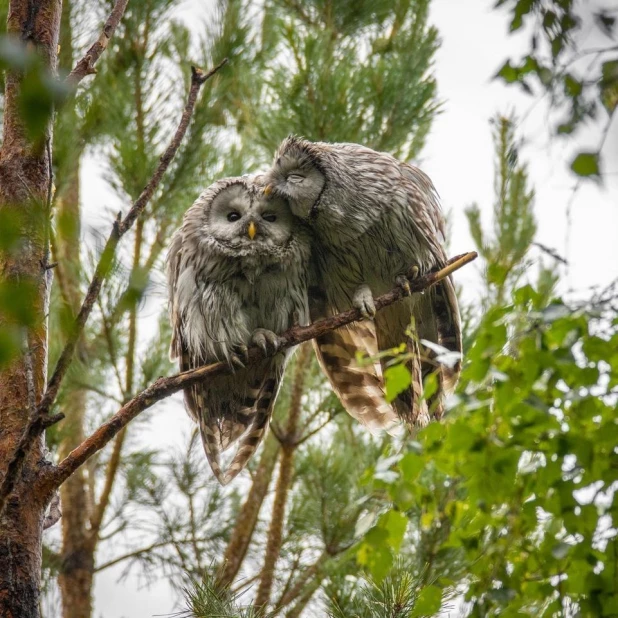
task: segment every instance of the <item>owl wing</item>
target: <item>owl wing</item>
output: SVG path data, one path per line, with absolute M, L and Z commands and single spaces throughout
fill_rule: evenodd
M 172 336 L 169 351 L 169 357 L 172 361 L 182 355 L 182 346 L 178 335 L 181 331 L 181 317 L 177 302 L 178 297 L 177 290 L 177 283 L 179 278 L 182 255 L 182 250 L 183 240 L 182 229 L 179 229 L 173 236 L 169 246 L 166 267 L 166 271 L 168 287 L 168 311 L 170 322 L 172 326 Z
M 267 431 L 286 362 L 282 354 L 257 363 L 245 369 L 238 370 L 232 375 L 219 377 L 206 382 L 193 385 L 184 391 L 186 405 L 189 413 L 199 426 L 205 453 L 215 477 L 224 486 L 240 473 L 259 446 Z M 224 470 L 221 460 L 221 454 L 236 444 L 237 446 L 229 464 Z M 183 371 L 197 366 L 186 353 L 181 356 L 181 367 Z
M 431 294 L 433 313 L 435 317 L 438 343 L 452 354 L 453 359 L 446 359 L 441 364 L 441 369 L 444 393 L 449 394 L 454 390 L 461 372 L 463 351 L 462 340 L 461 322 L 456 294 L 452 279 L 450 276 L 436 285 Z
M 430 308 L 425 308 L 422 319 L 424 332 L 419 333 L 420 337 L 441 346 L 451 353 L 454 359 L 447 359 L 443 362 L 438 362 L 435 351 L 426 350 L 427 354 L 433 358 L 433 364 L 440 364 L 438 395 L 442 396 L 455 388 L 461 371 L 462 345 L 461 323 L 457 298 L 452 278 L 448 277 L 440 282 L 426 296 L 430 303 Z M 408 186 L 408 201 L 411 217 L 418 229 L 420 237 L 424 239 L 437 265 L 442 266 L 447 259 L 443 246 L 445 238 L 445 226 L 437 192 L 430 178 L 419 169 L 409 164 L 401 163 L 401 170 Z M 441 404 L 435 411 L 436 416 L 440 416 Z M 426 301 L 421 301 L 422 309 Z
M 378 351 L 375 327 L 372 322 L 367 321 L 360 323 L 355 323 L 324 334 L 313 341 L 317 358 L 345 410 L 355 419 L 372 430 L 391 429 L 399 421 L 393 409 L 385 400 L 381 367 L 379 362 L 368 364 L 359 364 L 357 360 L 357 352 L 362 356 L 375 356 Z M 319 291 L 312 288 L 310 295 L 310 316 L 312 321 L 325 317 L 330 313 L 326 308 L 326 301 Z

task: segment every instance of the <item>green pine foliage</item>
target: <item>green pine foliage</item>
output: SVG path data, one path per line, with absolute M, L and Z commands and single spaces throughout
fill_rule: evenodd
M 466 209 L 470 232 L 480 255 L 484 260 L 487 270 L 484 276 L 488 294 L 484 305 L 489 306 L 504 304 L 508 293 L 530 267 L 528 255 L 536 233 L 536 223 L 534 215 L 534 191 L 529 187 L 527 166 L 519 160 L 518 149 L 515 136 L 515 122 L 513 118 L 499 117 L 493 120 L 493 129 L 496 158 L 494 187 L 495 195 L 492 217 L 492 230 L 491 234 L 484 230 L 481 218 L 481 209 L 476 203 Z
M 262 103 L 247 135 L 252 142 L 260 145 L 265 156 L 269 157 L 283 137 L 293 132 L 313 140 L 362 142 L 370 147 L 389 151 L 405 159 L 416 156 L 421 149 L 437 107 L 435 80 L 431 72 L 432 59 L 438 44 L 436 29 L 427 24 L 429 2 L 425 0 L 386 2 L 335 2 L 331 0 L 301 3 L 284 0 L 267 2 L 268 27 L 277 33 L 277 43 L 270 42 L 272 59 L 261 78 L 263 86 L 259 94 Z
M 302 373 L 300 411 L 292 435 L 284 433 L 295 413 L 295 381 L 300 355 L 291 364 L 277 402 L 271 434 L 244 476 L 225 489 L 212 479 L 195 431 L 182 450 L 145 448 L 142 434 L 155 417 L 145 414 L 124 433 L 113 489 L 98 538 L 95 574 L 120 564 L 123 574 L 138 572 L 149 585 L 165 576 L 185 602 L 180 616 L 391 618 L 434 616 L 458 606 L 468 616 L 618 616 L 615 485 L 618 481 L 616 402 L 618 390 L 618 324 L 613 287 L 580 304 L 554 298 L 557 276 L 546 268 L 535 271 L 530 257 L 537 229 L 527 163 L 520 160 L 514 119 L 499 117 L 493 123 L 495 146 L 495 197 L 489 227 L 476 204 L 466 210 L 472 238 L 484 263 L 480 299 L 466 308 L 466 356 L 463 376 L 446 418 L 405 439 L 370 436 L 345 414 L 314 359 Z M 50 309 L 50 365 L 57 359 L 75 314 L 71 285 L 83 296 L 102 244 L 68 205 L 79 190 L 79 166 L 96 158 L 124 211 L 144 187 L 172 133 L 187 96 L 190 63 L 207 68 L 228 56 L 231 63 L 204 88 L 184 143 L 145 214 L 118 253 L 57 404 L 60 410 L 85 393 L 81 431 L 87 433 L 155 378 L 176 371 L 166 356 L 169 339 L 162 268 L 166 244 L 188 206 L 216 178 L 264 169 L 281 139 L 292 132 L 316 140 L 359 142 L 409 161 L 420 154 L 439 106 L 432 61 L 440 39 L 428 20 L 430 0 L 263 0 L 219 0 L 204 28 L 190 28 L 176 16 L 181 0 L 133 0 L 90 85 L 57 109 L 53 148 L 55 187 L 52 244 L 73 243 L 76 253 L 59 264 Z M 534 53 L 519 67 L 505 65 L 500 74 L 507 82 L 527 83 L 535 75 L 550 92 L 562 79 L 571 96 L 574 128 L 584 121 L 578 84 L 558 64 L 570 46 L 572 2 L 553 10 L 559 22 L 543 25 L 556 62 L 545 71 Z M 261 466 L 260 456 L 276 458 L 292 450 L 293 481 L 287 490 L 272 592 L 265 608 L 252 607 L 269 540 L 279 470 Z M 260 474 L 267 474 L 268 487 L 240 570 L 230 587 L 216 579 L 243 505 Z M 66 73 L 110 7 L 110 2 L 66 1 L 60 65 Z M 83 475 L 88 510 L 98 504 L 113 464 L 112 448 L 90 461 Z M 532 15 L 545 21 L 555 3 L 507 0 L 499 3 L 512 10 L 514 31 Z M 44 557 L 50 615 L 55 615 L 53 582 L 64 567 L 60 543 L 48 540 Z M 28 296 L 0 287 L 0 312 L 27 321 Z M 613 115 L 613 64 L 603 64 L 603 105 Z M 0 363 L 18 351 L 20 342 L 4 326 L 0 333 Z M 1 219 L 0 250 L 10 249 L 16 238 L 17 219 Z M 32 129 L 65 97 L 44 93 Z M 67 422 L 47 435 L 53 453 L 75 427 Z M 389 374 L 389 391 L 408 386 L 396 369 Z M 22 61 L 1 48 L 0 65 Z M 587 158 L 573 168 L 578 173 L 592 170 Z M 599 18 L 611 33 L 611 14 Z M 32 83 L 44 83 L 33 64 Z

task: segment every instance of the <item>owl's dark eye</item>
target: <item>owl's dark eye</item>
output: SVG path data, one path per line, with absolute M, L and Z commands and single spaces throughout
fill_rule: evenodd
M 263 219 L 268 222 L 275 222 L 277 218 L 277 217 L 275 214 L 271 213 L 264 213 L 262 216 Z
M 233 222 L 238 221 L 241 217 L 240 213 L 236 211 L 232 211 L 227 215 L 227 219 L 229 222 Z

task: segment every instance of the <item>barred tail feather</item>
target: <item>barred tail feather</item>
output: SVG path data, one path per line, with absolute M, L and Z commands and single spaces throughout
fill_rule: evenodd
M 221 485 L 226 485 L 242 471 L 260 444 L 267 430 L 285 366 L 285 357 L 277 356 L 246 369 L 242 369 L 231 376 L 224 376 L 204 384 L 197 384 L 185 389 L 185 399 L 187 410 L 191 416 L 199 425 L 204 451 L 214 475 Z M 222 453 L 234 446 L 238 446 L 227 460 L 231 460 L 228 466 L 222 464 Z M 181 356 L 181 370 L 191 367 L 187 353 Z
M 261 443 L 268 429 L 277 392 L 279 385 L 279 381 L 273 385 L 274 390 L 265 390 L 262 396 L 257 400 L 255 417 L 246 434 L 242 439 L 239 445 L 235 455 L 226 472 L 224 479 L 220 482 L 225 485 L 235 478 L 245 467 Z
M 453 391 L 458 381 L 462 364 L 462 338 L 461 325 L 457 297 L 452 279 L 448 277 L 441 282 L 435 287 L 433 295 L 433 308 L 438 336 L 438 343 L 451 352 L 457 354 L 459 358 L 451 365 L 442 363 L 442 379 L 444 392 L 448 394 Z
M 422 308 L 422 299 L 408 298 L 400 302 L 385 308 L 377 314 L 375 320 L 377 339 L 378 344 L 381 351 L 392 349 L 406 343 L 409 357 L 406 364 L 411 376 L 411 384 L 410 389 L 403 391 L 392 401 L 392 405 L 398 416 L 412 429 L 424 427 L 429 421 L 428 403 L 423 396 L 423 378 L 428 370 L 426 360 L 421 354 L 418 341 L 419 333 L 415 331 L 410 335 L 407 330 L 413 325 L 411 317 Z M 391 357 L 383 357 L 382 362 L 383 369 L 386 369 Z M 434 368 L 430 365 L 429 370 Z
M 398 423 L 398 419 L 392 408 L 385 400 L 381 369 L 379 363 L 360 366 L 356 359 L 356 351 L 373 357 L 378 351 L 374 323 L 362 322 L 330 332 L 314 340 L 314 346 L 318 360 L 345 410 L 355 419 L 372 430 L 391 430 Z
M 205 417 L 201 416 L 199 421 L 199 425 L 204 451 L 212 471 L 214 475 L 221 485 L 225 485 L 225 474 L 222 472 L 220 462 L 220 450 L 218 444 L 219 441 L 215 431 L 213 431 L 213 427 L 207 423 Z

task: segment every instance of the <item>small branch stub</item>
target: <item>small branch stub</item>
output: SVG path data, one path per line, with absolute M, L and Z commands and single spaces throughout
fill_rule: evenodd
M 105 24 L 102 32 L 97 40 L 87 51 L 83 57 L 79 60 L 66 79 L 66 83 L 73 88 L 77 87 L 80 81 L 85 77 L 96 73 L 94 66 L 107 47 L 126 10 L 128 0 L 117 0 Z

